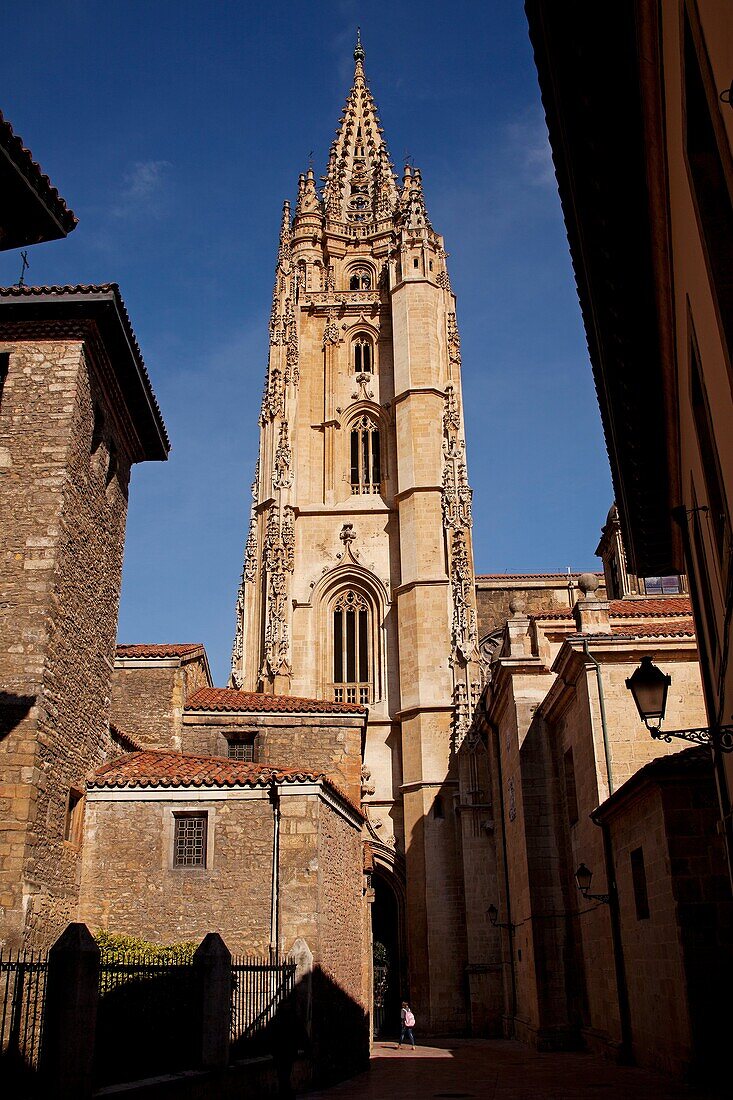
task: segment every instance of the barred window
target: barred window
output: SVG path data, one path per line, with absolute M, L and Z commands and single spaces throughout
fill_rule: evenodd
M 336 702 L 366 704 L 370 702 L 372 679 L 372 660 L 368 603 L 359 593 L 350 590 L 343 593 L 335 603 L 333 613 L 333 664 L 334 698 Z
M 175 822 L 173 866 L 178 867 L 205 867 L 207 850 L 207 831 L 208 815 L 196 813 L 176 813 L 174 817 Z
M 255 746 L 255 738 L 250 737 L 246 739 L 242 738 L 238 739 L 232 739 L 228 741 L 228 758 L 239 761 L 252 762 L 256 761 Z
M 380 433 L 374 422 L 365 414 L 354 423 L 350 437 L 350 478 L 352 494 L 379 494 L 381 485 L 381 468 Z
M 367 267 L 353 269 L 350 276 L 349 285 L 349 290 L 367 290 L 371 289 L 372 283 L 372 277 L 371 272 Z M 356 204 L 352 200 L 352 205 Z

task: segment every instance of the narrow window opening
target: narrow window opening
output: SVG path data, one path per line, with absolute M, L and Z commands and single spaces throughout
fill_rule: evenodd
M 208 815 L 195 813 L 176 813 L 174 817 L 175 823 L 173 865 L 177 867 L 205 867 L 207 851 L 207 833 Z
M 334 698 L 336 702 L 366 704 L 370 701 L 372 684 L 371 670 L 373 666 L 370 637 L 369 610 L 366 600 L 358 593 L 349 590 L 340 596 L 333 610 L 333 658 Z
M 358 335 L 354 341 L 353 345 L 353 368 L 356 373 L 373 373 L 373 350 L 371 340 L 367 337 L 363 335 Z
M 378 429 L 366 414 L 357 420 L 350 434 L 350 467 L 351 489 L 353 495 L 379 493 L 381 489 L 381 463 L 380 434 Z
M 570 826 L 576 824 L 579 819 L 579 814 L 577 796 L 576 777 L 575 773 L 573 749 L 569 747 L 564 754 L 564 772 L 565 786 L 568 820 Z
M 413 261 L 413 266 L 416 270 L 419 266 L 419 262 L 418 258 L 414 258 Z
M 637 920 L 649 919 L 650 915 L 646 874 L 643 853 L 643 849 L 639 847 L 631 851 L 630 858 L 636 914 Z
M 442 795 L 437 795 L 434 800 L 432 809 L 433 813 L 433 818 L 436 820 L 444 820 L 444 805 Z
M 78 848 L 81 844 L 84 806 L 84 797 L 81 791 L 74 789 L 70 789 L 68 797 L 64 833 L 64 840 Z
M 9 370 L 10 353 L 4 352 L 0 354 L 0 405 L 1 407 L 4 388 Z

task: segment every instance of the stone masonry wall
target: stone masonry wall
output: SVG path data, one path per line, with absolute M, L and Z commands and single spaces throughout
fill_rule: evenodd
M 65 839 L 70 791 L 83 792 L 86 773 L 103 759 L 107 738 L 110 686 L 119 599 L 129 462 L 80 341 L 57 340 L 0 345 L 11 352 L 9 373 L 3 394 L 0 425 L 1 496 L 0 557 L 4 598 L 0 616 L 0 675 L 6 719 L 2 744 L 3 797 L 8 823 L 2 834 L 2 913 L 0 939 L 44 945 L 53 940 L 68 921 L 75 918 L 80 855 L 74 834 Z M 93 454 L 92 443 L 95 404 L 107 414 Z M 107 479 L 112 435 L 118 450 L 114 475 Z
M 118 660 L 115 665 L 112 686 L 112 722 L 146 747 L 180 750 L 182 716 L 186 698 L 200 687 L 210 686 L 203 658 L 183 661 L 179 659 L 156 660 L 148 658 L 132 662 Z
M 229 739 L 256 736 L 257 762 L 275 766 L 323 771 L 358 805 L 360 800 L 361 780 L 361 751 L 363 719 L 346 715 L 323 718 L 306 715 L 285 715 L 229 714 L 205 715 L 193 711 L 185 713 L 182 730 L 182 752 L 227 756 Z

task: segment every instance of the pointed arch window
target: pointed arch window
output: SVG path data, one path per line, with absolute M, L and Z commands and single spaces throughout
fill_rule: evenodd
M 373 660 L 371 634 L 370 609 L 366 599 L 359 593 L 351 589 L 342 593 L 333 605 L 332 621 L 333 657 L 333 696 L 335 702 L 368 704 L 371 698 L 373 681 Z
M 356 374 L 365 373 L 373 373 L 374 365 L 373 345 L 371 340 L 367 335 L 360 333 L 355 338 L 352 345 L 353 353 L 352 357 L 353 361 L 353 368 Z
M 379 493 L 381 489 L 381 458 L 380 435 L 378 427 L 368 415 L 364 414 L 352 426 L 350 437 L 350 474 L 351 490 L 353 495 Z

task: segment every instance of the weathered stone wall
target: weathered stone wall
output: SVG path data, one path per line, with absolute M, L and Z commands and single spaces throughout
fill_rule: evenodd
M 357 806 L 360 800 L 362 751 L 364 720 L 359 716 L 340 715 L 329 718 L 300 714 L 268 715 L 225 713 L 211 715 L 189 710 L 184 716 L 182 730 L 182 752 L 227 756 L 229 739 L 256 736 L 256 761 L 267 765 L 326 772 Z
M 479 638 L 483 638 L 491 632 L 501 629 L 511 614 L 509 605 L 513 597 L 523 600 L 527 615 L 533 615 L 554 608 L 572 608 L 579 595 L 578 574 L 574 574 L 569 578 L 565 575 L 517 575 L 502 576 L 476 575 L 476 595 Z M 605 583 L 601 575 L 598 599 L 605 599 Z
M 180 750 L 182 717 L 186 698 L 200 687 L 210 686 L 204 659 L 200 657 L 192 659 L 171 658 L 162 660 L 148 658 L 116 660 L 112 684 L 112 722 L 146 747 Z
M 64 839 L 70 789 L 83 791 L 86 773 L 103 759 L 107 738 L 111 670 L 114 657 L 129 469 L 125 446 L 80 340 L 1 343 L 12 354 L 0 412 L 1 509 L 0 542 L 3 600 L 0 610 L 0 682 L 3 688 L 2 795 L 7 825 L 2 834 L 2 911 L 0 938 L 43 945 L 53 940 L 69 919 L 74 919 L 79 875 L 78 844 Z M 104 414 L 104 424 L 92 452 L 94 405 Z M 108 478 L 111 441 L 116 447 L 115 470 Z

